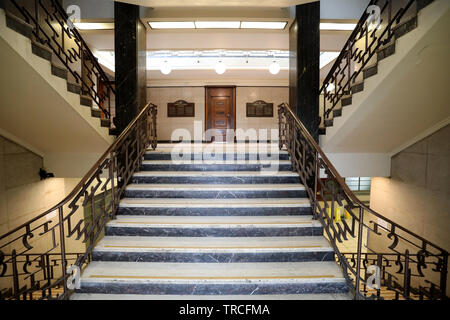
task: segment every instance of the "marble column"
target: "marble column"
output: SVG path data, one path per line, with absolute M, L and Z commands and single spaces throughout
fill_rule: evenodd
M 320 1 L 294 6 L 292 10 L 295 16 L 295 20 L 291 26 L 289 32 L 289 49 L 290 53 L 289 70 L 289 103 L 299 118 L 317 142 L 318 140 L 319 114 L 319 79 L 320 37 L 319 29 L 320 17 Z
M 117 128 L 117 134 L 120 134 L 146 104 L 146 28 L 140 20 L 139 10 L 139 6 L 125 3 L 115 2 L 114 5 L 115 29 L 115 60 L 116 114 L 114 122 Z

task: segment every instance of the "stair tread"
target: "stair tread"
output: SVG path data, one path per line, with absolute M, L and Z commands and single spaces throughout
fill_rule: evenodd
M 263 295 L 187 295 L 159 295 L 137 294 L 99 294 L 77 293 L 73 293 L 70 298 L 72 300 L 230 300 L 298 300 L 350 300 L 354 298 L 348 293 L 334 293 L 312 294 L 297 294 Z
M 244 227 L 265 227 L 269 228 L 274 227 L 321 227 L 320 221 L 314 220 L 311 215 L 305 216 L 142 216 L 130 215 L 124 216 L 120 215 L 115 219 L 106 224 L 110 227 L 124 227 L 145 228 L 154 227 L 152 228 L 163 227 L 190 228 L 213 228 Z
M 187 252 L 264 252 L 281 251 L 311 252 L 324 251 L 329 252 L 333 250 L 327 240 L 321 236 L 262 237 L 237 237 L 233 238 L 225 237 L 210 237 L 205 239 L 204 237 L 154 237 L 132 236 L 105 236 L 97 245 L 93 251 L 128 252 L 152 252 L 156 251 Z
M 168 160 L 143 160 L 141 164 L 274 164 L 274 160 L 174 160 L 176 161 Z M 289 160 L 276 160 L 277 163 L 282 164 L 289 164 L 292 162 Z
M 310 207 L 310 201 L 306 198 L 277 198 L 255 199 L 194 199 L 162 198 L 123 198 L 120 202 L 120 207 L 143 207 L 147 206 L 158 207 L 205 207 L 209 208 L 216 207 L 222 207 L 226 208 L 235 207 L 271 207 L 275 206 L 284 207 Z
M 122 282 L 120 281 L 134 282 L 196 283 L 264 283 L 295 282 L 306 283 L 329 282 L 345 282 L 342 271 L 334 261 L 314 262 L 275 262 L 253 263 L 249 262 L 243 263 L 179 263 L 157 262 L 117 262 L 93 261 L 85 269 L 81 278 L 82 283 L 88 281 L 100 282 L 107 281 Z
M 144 191 L 148 190 L 169 191 L 238 191 L 247 191 L 270 190 L 305 190 L 305 187 L 301 184 L 294 184 L 290 183 L 282 184 L 147 184 L 143 183 L 141 184 L 129 184 L 125 189 L 132 191 Z
M 175 177 L 182 176 L 203 176 L 212 177 L 210 176 L 219 177 L 230 177 L 244 176 L 242 177 L 264 176 L 264 172 L 252 171 L 210 171 L 206 172 L 202 171 L 142 171 L 134 174 L 133 176 L 137 177 L 158 176 L 171 176 Z M 274 175 L 272 173 L 265 175 L 271 177 L 271 176 L 292 177 L 299 177 L 298 173 L 294 172 L 285 171 L 281 171 Z

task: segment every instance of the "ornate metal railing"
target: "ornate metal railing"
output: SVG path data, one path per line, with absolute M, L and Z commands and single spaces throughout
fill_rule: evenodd
M 298 173 L 306 189 L 312 205 L 314 218 L 320 221 L 324 228 L 325 234 L 334 248 L 337 260 L 343 269 L 344 275 L 354 293 L 356 299 L 383 298 L 382 292 L 386 290 L 395 291 L 397 298 L 412 299 L 417 297 L 425 299 L 446 299 L 446 289 L 448 258 L 448 252 L 369 208 L 358 199 L 349 188 L 313 138 L 287 104 L 283 102 L 278 109 L 279 116 L 280 148 L 286 148 L 290 155 L 293 167 Z M 370 275 L 367 271 L 368 260 L 380 271 L 380 283 L 385 289 L 375 288 L 376 294 L 369 294 L 364 288 Z M 341 243 L 354 244 L 356 253 L 350 255 L 342 253 L 339 248 Z
M 62 63 L 69 72 L 70 80 L 81 86 L 81 93 L 90 97 L 95 104 L 100 108 L 105 118 L 111 118 L 111 104 L 114 100 L 115 91 L 106 74 L 85 42 L 78 31 L 71 22 L 66 12 L 57 0 L 4 0 L 5 10 L 10 13 L 22 19 L 33 27 L 33 41 L 41 44 L 47 46 Z
M 154 150 L 157 144 L 156 125 L 157 107 L 149 103 L 120 135 L 65 199 L 55 206 L 9 232 L 0 236 L 0 287 L 1 299 L 67 299 L 72 290 L 66 285 L 71 275 L 67 270 L 70 263 L 81 271 L 91 259 L 92 250 L 104 233 L 104 227 L 109 220 L 115 218 L 121 196 L 133 173 L 139 169 L 144 153 L 149 144 Z
M 366 10 L 358 22 L 355 28 L 346 42 L 341 52 L 323 82 L 320 92 L 323 97 L 323 102 L 324 106 L 322 119 L 329 119 L 332 112 L 341 100 L 343 96 L 350 94 L 352 85 L 359 80 L 361 74 L 366 66 L 377 61 L 374 56 L 381 47 L 386 45 L 395 39 L 396 33 L 400 25 L 411 18 L 416 16 L 418 11 L 427 3 L 433 0 L 371 0 Z

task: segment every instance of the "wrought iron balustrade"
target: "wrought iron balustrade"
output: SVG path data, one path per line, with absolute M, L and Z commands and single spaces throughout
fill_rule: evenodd
M 408 21 L 412 18 L 416 17 L 418 11 L 425 5 L 433 1 L 431 0 L 371 0 L 366 10 L 361 17 L 329 72 L 325 78 L 320 89 L 320 95 L 323 95 L 323 113 L 321 119 L 329 119 L 331 114 L 336 108 L 343 97 L 350 94 L 352 85 L 362 80 L 362 72 L 368 66 L 376 62 L 376 54 L 379 49 L 389 44 L 395 39 L 397 32 L 401 32 L 399 26 Z
M 356 197 L 298 118 L 287 104 L 283 103 L 278 107 L 279 119 L 279 148 L 286 148 L 290 155 L 294 171 L 298 172 L 312 205 L 314 218 L 320 221 L 327 237 L 335 251 L 336 259 L 341 266 L 356 299 L 381 299 L 386 290 L 395 293 L 396 298 L 409 299 L 446 299 L 446 290 L 448 259 L 448 252 L 366 206 Z M 374 295 L 365 289 L 369 275 L 366 271 L 369 264 L 379 268 L 381 277 L 380 281 L 384 290 L 377 288 Z M 355 253 L 342 253 L 339 248 L 340 243 L 355 243 Z M 337 215 L 336 208 L 345 213 L 343 217 Z
M 103 235 L 105 226 L 108 221 L 115 218 L 121 196 L 135 171 L 139 169 L 146 149 L 149 145 L 155 150 L 157 143 L 156 121 L 157 107 L 149 102 L 81 180 L 69 195 L 57 205 L 7 233 L 0 236 L 0 299 L 15 300 L 38 299 L 67 299 L 72 291 L 67 286 L 67 282 L 72 274 L 67 272 L 69 264 L 78 267 L 81 272 L 91 259 L 93 248 Z
M 70 20 L 66 12 L 57 0 L 3 0 L 6 11 L 23 20 L 33 27 L 33 41 L 48 47 L 64 66 L 68 70 L 69 76 L 69 80 L 74 82 L 81 87 L 81 94 L 89 96 L 102 112 L 104 118 L 111 119 L 111 107 L 114 102 L 115 90 L 106 74 L 82 37 Z

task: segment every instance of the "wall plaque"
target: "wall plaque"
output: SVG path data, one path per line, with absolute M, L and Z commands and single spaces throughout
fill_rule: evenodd
M 168 103 L 168 112 L 167 110 L 168 117 L 194 117 L 195 115 L 195 103 L 190 103 L 183 100 L 179 100 L 172 103 Z
M 254 101 L 256 102 L 246 104 L 246 116 L 249 117 L 273 117 L 273 103 L 268 103 L 264 101 L 260 100 Z

